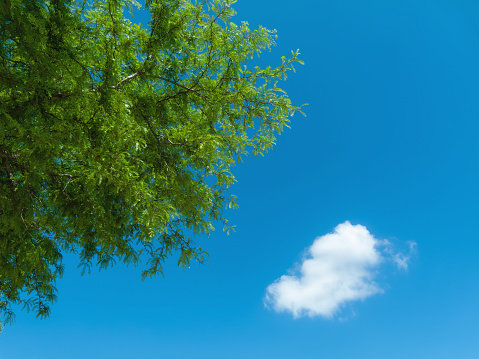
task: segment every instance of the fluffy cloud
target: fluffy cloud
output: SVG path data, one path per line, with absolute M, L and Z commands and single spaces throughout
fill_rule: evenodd
M 394 252 L 391 242 L 376 240 L 363 225 L 353 225 L 347 221 L 335 227 L 334 232 L 317 238 L 307 251 L 307 255 L 301 264 L 298 275 L 284 275 L 266 288 L 265 304 L 277 311 L 288 311 L 296 318 L 306 315 L 311 317 L 316 316 L 331 317 L 347 302 L 361 300 L 383 291 L 374 280 L 379 264 L 388 258 L 397 264 L 398 268 L 407 269 L 409 256 Z M 411 242 L 411 251 L 416 243 Z

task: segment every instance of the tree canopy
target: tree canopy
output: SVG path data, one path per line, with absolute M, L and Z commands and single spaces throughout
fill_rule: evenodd
M 127 12 L 140 5 L 133 0 L 77 1 L 73 0 L 2 0 L 0 11 L 0 312 L 7 322 L 13 320 L 14 308 L 19 304 L 43 317 L 49 314 L 49 306 L 56 297 L 55 280 L 63 274 L 62 253 L 76 252 L 85 271 L 93 265 L 105 268 L 116 261 L 128 263 L 145 262 L 144 278 L 161 272 L 165 258 L 178 251 L 179 266 L 189 266 L 190 260 L 205 261 L 205 253 L 188 234 L 207 235 L 217 222 L 230 229 L 222 210 L 236 205 L 234 196 L 227 196 L 226 190 L 234 181 L 231 167 L 247 153 L 262 154 L 271 147 L 291 115 L 300 110 L 277 85 L 298 58 L 298 51 L 283 60 L 278 67 L 248 67 L 244 64 L 256 54 L 274 45 L 275 33 L 262 27 L 251 31 L 246 23 L 234 24 L 233 0 L 215 0 L 196 2 L 185 0 L 147 0 L 145 7 L 151 17 L 147 27 L 131 22 Z

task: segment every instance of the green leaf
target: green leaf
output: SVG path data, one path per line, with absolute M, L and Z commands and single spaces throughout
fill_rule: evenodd
M 164 260 L 179 251 L 178 265 L 189 268 L 191 261 L 205 262 L 206 253 L 184 234 L 207 235 L 221 222 L 226 232 L 234 231 L 224 216 L 224 209 L 237 207 L 236 196 L 229 196 L 228 189 L 235 181 L 232 167 L 249 153 L 262 155 L 274 145 L 275 137 L 288 123 L 288 116 L 301 111 L 277 85 L 300 59 L 298 50 L 289 58 L 283 57 L 279 67 L 246 67 L 247 61 L 275 44 L 276 33 L 261 27 L 252 31 L 246 21 L 236 26 L 231 20 L 235 13 L 232 0 L 215 0 L 208 5 L 185 0 L 148 0 L 144 8 L 152 15 L 148 28 L 125 19 L 124 13 L 140 6 L 135 0 L 115 1 L 44 1 L 10 0 L 6 11 L 0 11 L 0 173 L 0 312 L 6 324 L 14 319 L 12 306 L 22 304 L 41 318 L 50 315 L 50 305 L 56 298 L 55 282 L 63 274 L 62 255 L 68 252 L 77 253 L 83 272 L 96 265 L 101 269 L 120 261 L 145 265 L 143 279 L 163 272 Z

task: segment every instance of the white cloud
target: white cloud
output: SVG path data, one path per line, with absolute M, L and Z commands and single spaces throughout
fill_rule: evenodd
M 391 260 L 401 269 L 406 270 L 410 256 L 395 252 L 390 242 L 386 240 L 382 241 L 378 240 L 362 225 L 353 225 L 347 221 L 335 227 L 334 232 L 317 238 L 307 251 L 307 255 L 301 264 L 298 275 L 284 275 L 266 288 L 265 304 L 280 312 L 284 311 L 292 313 L 295 319 L 305 315 L 312 317 L 314 316 L 333 317 L 345 303 L 358 300 L 363 300 L 375 294 L 384 292 L 374 280 L 378 267 L 387 257 L 382 254 L 387 253 Z M 409 242 L 410 254 L 415 246 L 415 242 Z
M 409 241 L 406 243 L 408 247 L 408 253 L 402 252 L 398 252 L 389 241 L 385 240 L 383 241 L 386 246 L 384 252 L 388 254 L 391 260 L 396 264 L 398 268 L 402 270 L 407 271 L 409 262 L 412 254 L 415 252 L 417 244 L 415 241 Z

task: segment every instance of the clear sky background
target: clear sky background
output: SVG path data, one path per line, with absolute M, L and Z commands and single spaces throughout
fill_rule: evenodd
M 460 0 L 239 0 L 235 7 L 238 13 L 233 22 L 248 21 L 253 28 L 261 25 L 278 31 L 278 46 L 261 56 L 259 64 L 280 64 L 280 57 L 299 47 L 304 64 L 282 84 L 295 104 L 309 103 L 306 119 L 297 114 L 266 157 L 247 157 L 236 168 L 237 183 L 230 192 L 239 195 L 239 209 L 229 212 L 230 222 L 237 226 L 236 234 L 227 236 L 219 229 L 208 238 L 198 238 L 198 243 L 210 253 L 209 262 L 184 271 L 175 267 L 175 258 L 166 264 L 165 277 L 140 281 L 141 268 L 116 267 L 81 277 L 74 257 L 66 256 L 66 273 L 58 284 L 59 298 L 49 319 L 37 320 L 32 313 L 18 312 L 16 324 L 6 327 L 0 338 L 0 359 L 153 358 L 390 358 L 479 358 L 479 265 L 478 261 L 479 167 L 479 1 Z

